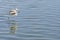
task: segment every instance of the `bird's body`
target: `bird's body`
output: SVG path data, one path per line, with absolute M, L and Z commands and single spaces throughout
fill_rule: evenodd
M 14 9 L 10 10 L 9 14 L 13 16 L 17 16 L 17 7 L 14 11 Z

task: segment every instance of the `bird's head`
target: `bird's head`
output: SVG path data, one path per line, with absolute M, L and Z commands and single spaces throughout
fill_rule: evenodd
M 18 11 L 17 7 L 15 10 Z
M 15 10 L 19 13 L 21 12 L 16 8 Z

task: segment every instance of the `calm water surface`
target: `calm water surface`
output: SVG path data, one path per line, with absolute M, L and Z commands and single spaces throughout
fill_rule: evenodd
M 60 40 L 60 0 L 0 0 L 0 40 Z M 18 16 L 14 17 L 9 16 L 9 14 L 10 9 L 15 9 L 17 7 L 19 9 L 20 13 L 18 13 Z M 9 20 L 8 18 L 9 17 Z

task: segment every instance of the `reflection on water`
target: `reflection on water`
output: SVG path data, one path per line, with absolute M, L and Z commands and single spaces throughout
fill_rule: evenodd
M 16 20 L 10 20 L 9 16 L 8 18 L 8 25 L 10 28 L 10 33 L 15 34 L 16 32 L 17 25 Z
M 16 31 L 16 27 L 17 27 L 16 23 L 13 22 L 10 27 L 10 33 L 15 33 Z

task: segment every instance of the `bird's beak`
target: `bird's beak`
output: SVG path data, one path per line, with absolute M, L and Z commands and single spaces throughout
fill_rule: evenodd
M 20 13 L 20 11 L 17 12 Z

